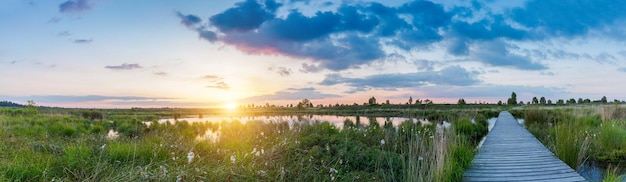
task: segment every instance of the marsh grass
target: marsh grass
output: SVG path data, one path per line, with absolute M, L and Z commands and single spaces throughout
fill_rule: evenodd
M 473 123 L 466 117 L 476 115 L 456 111 L 452 114 L 438 113 L 431 118 L 444 118 L 458 121 L 453 123 L 451 128 L 444 128 L 407 121 L 396 128 L 388 120 L 381 126 L 375 121 L 366 126 L 346 120 L 343 130 L 327 122 L 316 121 L 296 123 L 280 122 L 248 122 L 190 123 L 178 120 L 175 124 L 152 122 L 149 127 L 136 117 L 129 115 L 100 114 L 92 110 L 83 114 L 45 114 L 0 108 L 0 181 L 218 181 L 424 181 L 458 181 L 473 158 L 476 139 L 481 137 L 482 122 Z M 117 139 L 107 138 L 105 131 L 114 130 L 121 134 Z M 214 134 L 215 140 L 202 139 L 206 133 Z
M 603 163 L 623 163 L 626 159 L 626 109 L 617 105 L 598 105 L 596 106 L 558 109 L 532 108 L 527 108 L 524 114 L 526 121 L 526 127 L 543 143 L 554 152 L 557 157 L 562 160 L 572 168 L 576 169 L 582 165 L 586 161 L 591 160 Z M 610 178 L 609 181 L 616 178 Z

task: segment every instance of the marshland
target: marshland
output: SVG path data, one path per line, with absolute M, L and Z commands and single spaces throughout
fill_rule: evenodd
M 433 109 L 413 108 L 403 105 L 344 106 L 343 110 L 331 107 L 319 108 L 283 108 L 189 109 L 164 108 L 158 109 L 77 109 L 38 107 L 33 102 L 26 106 L 0 108 L 0 178 L 4 180 L 15 181 L 218 181 L 222 180 L 243 181 L 255 180 L 266 181 L 361 181 L 459 181 L 475 155 L 480 141 L 488 132 L 489 122 L 494 122 L 500 110 L 509 110 L 546 146 L 559 158 L 588 178 L 620 181 L 626 154 L 626 108 L 617 104 L 543 105 L 504 106 L 495 104 L 487 106 L 433 104 Z M 331 116 L 345 120 L 341 122 L 315 119 Z M 196 121 L 188 121 L 182 116 L 195 117 Z

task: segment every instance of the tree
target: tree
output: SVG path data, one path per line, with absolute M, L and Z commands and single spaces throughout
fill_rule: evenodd
M 385 104 L 388 105 L 390 105 L 390 101 L 388 100 L 386 100 Z
M 538 104 L 539 102 L 537 98 L 535 97 L 533 97 L 532 100 L 532 104 Z
M 604 96 L 601 98 L 601 102 L 605 104 L 608 102 L 607 99 L 607 98 L 608 97 Z
M 565 104 L 563 99 L 559 99 L 557 102 L 557 105 L 564 105 Z
M 511 97 L 507 100 L 507 104 L 510 105 L 516 105 L 517 103 L 516 93 L 514 92 L 512 92 Z
M 541 103 L 539 104 L 545 105 L 546 104 L 546 100 L 545 97 L 541 96 L 543 97 L 541 97 L 539 102 Z
M 27 103 L 27 111 L 29 114 L 36 115 L 38 112 L 38 107 L 36 103 L 32 100 L 28 100 Z
M 498 101 L 497 105 L 502 105 L 503 104 L 501 100 L 499 101 Z
M 579 98 L 577 103 L 580 104 L 582 104 L 584 102 L 582 98 Z
M 371 105 L 377 105 L 376 98 L 375 97 L 371 97 L 368 101 L 368 104 Z
M 576 100 L 573 98 L 572 98 L 568 100 L 567 103 L 568 104 L 576 104 Z M 579 100 L 582 101 L 582 99 Z
M 465 105 L 466 103 L 466 101 L 462 98 L 460 98 L 457 103 L 459 105 Z
M 548 105 L 552 105 L 553 104 L 552 100 L 549 99 L 547 102 Z
M 408 103 L 410 106 L 413 102 L 413 98 L 410 96 Z

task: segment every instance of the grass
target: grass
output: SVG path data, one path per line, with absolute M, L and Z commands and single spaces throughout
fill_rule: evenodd
M 548 109 L 544 108 L 532 107 L 526 108 L 523 113 L 527 128 L 532 133 L 558 157 L 571 167 L 577 169 L 585 162 L 591 160 L 601 163 L 608 164 L 623 164 L 626 160 L 626 109 L 615 105 L 602 105 L 592 107 Z M 608 169 L 609 173 L 613 170 L 614 173 L 616 169 Z
M 380 125 L 376 122 L 365 125 L 347 119 L 342 130 L 327 122 L 247 122 L 189 123 L 181 120 L 174 124 L 152 122 L 149 127 L 131 113 L 126 115 L 108 113 L 104 114 L 93 110 L 51 113 L 45 112 L 22 111 L 18 108 L 0 108 L 0 160 L 0 181 L 173 181 L 177 180 L 192 181 L 353 181 L 460 181 L 464 170 L 468 167 L 475 153 L 475 145 L 486 132 L 485 114 L 474 111 L 463 112 L 458 111 L 423 113 L 422 117 L 438 122 L 444 119 L 452 122 L 452 128 L 443 128 L 407 121 L 396 127 L 387 121 Z M 105 135 L 110 130 L 119 131 L 120 137 L 111 140 Z M 471 122 L 470 116 L 475 116 L 475 122 Z

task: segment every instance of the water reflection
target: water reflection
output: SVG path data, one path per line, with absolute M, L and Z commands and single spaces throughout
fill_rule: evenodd
M 359 123 L 362 125 L 369 125 L 373 121 L 377 122 L 381 127 L 387 122 L 391 122 L 393 126 L 397 126 L 406 121 L 419 122 L 422 124 L 430 124 L 431 122 L 425 119 L 410 118 L 402 117 L 376 117 L 354 116 L 319 115 L 291 115 L 289 116 L 214 116 L 192 117 L 187 117 L 175 119 L 171 118 L 161 119 L 157 121 L 160 123 L 169 122 L 174 125 L 176 121 L 199 122 L 211 122 L 234 121 L 239 121 L 243 123 L 251 121 L 274 122 L 287 122 L 292 123 L 297 122 L 326 121 L 334 125 L 339 128 L 343 128 L 344 121 L 349 120 L 355 123 Z M 451 125 L 447 122 L 444 122 L 437 125 L 440 127 L 448 127 Z

